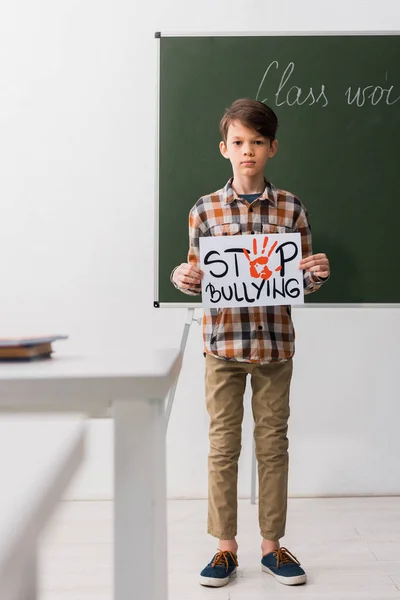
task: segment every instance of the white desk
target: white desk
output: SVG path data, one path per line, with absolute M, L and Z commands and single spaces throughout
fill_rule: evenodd
M 34 600 L 37 596 L 37 558 L 36 554 L 38 538 L 70 481 L 83 459 L 84 445 L 84 423 L 82 419 L 67 417 L 48 418 L 33 416 L 29 418 L 21 416 L 16 417 L 4 416 L 0 417 L 0 478 L 1 482 L 0 503 L 0 600 Z
M 0 411 L 64 411 L 81 412 L 90 417 L 110 416 L 114 417 L 114 536 L 115 540 L 114 563 L 114 600 L 165 600 L 167 596 L 166 484 L 165 461 L 165 443 L 166 425 L 164 399 L 179 374 L 182 359 L 179 350 L 139 351 L 133 349 L 129 354 L 76 355 L 56 354 L 52 359 L 41 362 L 18 364 L 0 364 Z

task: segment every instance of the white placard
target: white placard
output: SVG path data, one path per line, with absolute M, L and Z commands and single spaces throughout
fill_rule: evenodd
M 286 234 L 220 236 L 200 237 L 200 253 L 201 269 L 205 272 L 202 284 L 202 302 L 204 307 L 213 308 L 304 304 L 303 273 L 299 268 L 299 263 L 302 257 L 300 233 Z

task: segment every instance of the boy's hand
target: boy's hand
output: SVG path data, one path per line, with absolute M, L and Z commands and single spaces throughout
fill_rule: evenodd
M 183 289 L 191 289 L 195 286 L 200 286 L 204 273 L 198 268 L 188 263 L 182 263 L 175 271 L 173 275 L 173 280 L 177 286 Z
M 323 279 L 329 277 L 330 273 L 330 266 L 328 258 L 325 254 L 318 254 L 307 257 L 300 261 L 299 266 L 300 270 L 310 271 L 314 275 Z

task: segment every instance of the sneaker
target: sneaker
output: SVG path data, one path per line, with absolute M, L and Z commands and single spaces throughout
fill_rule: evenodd
M 204 586 L 215 587 L 221 587 L 227 584 L 232 576 L 236 574 L 236 569 L 238 565 L 237 555 L 230 551 L 219 551 L 214 556 L 210 563 L 203 569 L 200 575 L 200 584 Z
M 307 579 L 307 575 L 300 565 L 300 563 L 294 555 L 289 552 L 286 548 L 283 547 L 264 556 L 261 561 L 263 571 L 272 575 L 277 579 L 277 581 L 285 585 L 297 585 L 306 583 Z

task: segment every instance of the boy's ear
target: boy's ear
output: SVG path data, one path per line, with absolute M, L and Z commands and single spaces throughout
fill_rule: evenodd
M 275 139 L 274 141 L 270 143 L 269 158 L 270 158 L 274 157 L 277 152 L 278 148 L 278 140 Z
M 219 148 L 221 153 L 223 157 L 227 159 L 229 158 L 228 153 L 228 149 L 227 151 L 226 145 L 224 141 L 221 141 L 219 145 Z

